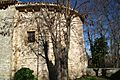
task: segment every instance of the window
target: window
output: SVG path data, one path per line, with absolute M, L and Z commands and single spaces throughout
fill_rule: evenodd
M 27 32 L 28 36 L 28 42 L 30 43 L 35 42 L 35 31 L 29 31 Z

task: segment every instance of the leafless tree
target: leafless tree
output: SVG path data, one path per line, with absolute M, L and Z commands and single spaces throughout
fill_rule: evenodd
M 70 27 L 72 17 L 73 15 L 71 14 L 70 16 L 70 5 L 69 0 L 68 1 L 66 5 L 67 7 L 64 6 L 64 9 L 63 6 L 58 4 L 59 5 L 54 5 L 58 8 L 56 10 L 54 7 L 54 11 L 50 12 L 47 6 L 43 9 L 40 9 L 41 14 L 37 14 L 35 18 L 37 25 L 38 32 L 39 36 L 38 40 L 38 44 L 42 45 L 43 48 L 42 48 L 45 55 L 45 57 L 44 57 L 46 61 L 47 66 L 49 73 L 49 79 L 52 80 L 68 80 L 68 54 L 70 43 L 70 31 L 71 25 Z M 55 64 L 53 64 L 51 60 L 50 60 L 48 56 L 49 42 L 51 41 L 53 48 L 53 52 L 55 59 Z M 63 12 L 63 14 L 62 14 L 59 12 Z M 39 59 L 39 55 L 38 53 L 38 57 Z

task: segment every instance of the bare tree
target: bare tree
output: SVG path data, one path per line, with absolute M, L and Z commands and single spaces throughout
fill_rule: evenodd
M 61 1 L 57 1 L 58 3 L 51 8 L 49 8 L 46 4 L 45 8 L 40 8 L 40 12 L 36 14 L 35 13 L 35 18 L 34 18 L 37 25 L 38 35 L 39 33 L 37 44 L 38 42 L 38 53 L 34 52 L 36 54 L 37 58 L 37 71 L 38 71 L 39 63 L 39 56 L 41 56 L 45 59 L 49 73 L 49 79 L 52 80 L 68 80 L 68 54 L 70 43 L 70 39 L 71 23 L 72 19 L 74 19 L 76 17 L 70 8 L 70 0 L 66 0 L 65 2 L 59 3 Z M 48 54 L 49 54 L 48 52 L 50 44 L 49 45 L 50 41 L 52 44 L 52 48 L 55 59 L 54 61 L 55 63 L 54 65 L 50 59 L 49 60 Z M 44 56 L 39 53 L 39 49 L 41 46 L 44 54 Z M 37 73 L 37 77 L 38 76 L 38 72 Z M 34 51 L 32 48 L 31 49 Z M 61 5 L 62 4 L 64 5 Z
M 119 14 L 116 14 L 120 11 L 119 8 L 119 2 L 118 0 L 112 1 L 114 0 L 105 0 L 107 1 L 99 0 L 90 0 L 89 8 L 89 10 L 87 5 L 86 8 L 84 11 L 85 12 L 89 15 L 88 16 L 85 21 L 85 25 L 86 25 L 84 29 L 85 29 L 86 32 L 84 33 L 89 37 L 84 38 L 88 41 L 85 43 L 88 43 L 90 47 L 91 55 L 92 53 L 91 46 L 92 42 L 96 39 L 95 38 L 102 36 L 105 36 L 109 45 L 109 53 L 112 53 L 109 55 L 113 55 L 114 59 L 113 57 L 113 63 L 114 61 L 116 65 L 114 65 L 114 67 L 118 67 L 119 61 L 119 50 L 120 52 L 119 48 L 120 48 L 119 46 L 120 40 L 119 36 L 120 38 L 119 30 L 120 30 L 119 26 L 119 22 L 120 16 Z M 115 62 L 116 61 L 118 62 Z
M 49 79 L 52 80 L 68 80 L 68 54 L 70 42 L 70 29 L 71 19 L 73 18 L 71 18 L 69 6 L 70 6 L 69 1 L 70 0 L 68 0 L 67 5 L 69 7 L 62 8 L 62 6 L 60 5 L 56 5 L 58 9 L 59 9 L 65 14 L 61 14 L 58 12 L 56 12 L 57 10 L 50 12 L 49 13 L 47 5 L 45 9 L 41 9 L 41 14 L 42 16 L 39 15 L 35 17 L 35 19 L 37 23 L 38 32 L 40 36 L 38 37 L 43 40 L 41 44 L 39 40 L 38 43 L 43 45 L 43 49 L 45 56 L 45 58 L 47 66 L 49 73 Z M 48 55 L 49 43 L 49 39 L 52 43 L 54 56 L 55 58 L 55 65 L 53 64 L 51 60 L 50 61 Z M 40 23 L 40 22 L 42 18 L 42 23 Z M 45 27 L 42 27 L 43 26 Z

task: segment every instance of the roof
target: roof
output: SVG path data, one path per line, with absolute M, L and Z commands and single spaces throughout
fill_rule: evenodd
M 27 3 L 18 3 L 15 5 L 16 9 L 20 11 L 20 12 L 24 12 L 26 10 L 29 12 L 33 11 L 34 8 L 34 11 L 40 11 L 41 6 L 42 8 L 46 8 L 50 11 L 55 11 L 60 12 L 66 9 L 68 7 L 66 7 L 62 5 L 53 4 L 49 3 L 40 3 L 42 2 L 38 3 L 40 2 L 33 3 L 35 2 L 31 2 Z M 74 14 L 78 15 L 78 12 L 75 10 L 70 9 L 71 13 Z
M 0 0 L 0 4 L 11 3 L 11 2 L 15 2 L 17 0 Z
M 0 10 L 2 7 L 2 9 L 6 8 L 10 5 L 15 5 L 16 9 L 20 11 L 20 12 L 24 12 L 26 9 L 29 13 L 30 12 L 34 10 L 35 11 L 39 11 L 41 7 L 45 8 L 49 8 L 47 9 L 51 11 L 57 10 L 55 11 L 60 12 L 66 9 L 66 7 L 61 5 L 52 4 L 48 3 L 34 2 L 28 2 L 26 3 L 22 2 L 18 2 L 15 0 L 1 0 L 0 3 Z M 71 15 L 75 14 L 75 15 L 80 17 L 83 23 L 84 23 L 84 15 L 78 13 L 76 10 L 70 9 Z
M 0 0 L 0 8 L 5 8 L 9 5 L 12 5 L 16 3 L 18 1 L 14 0 Z
M 24 11 L 31 12 L 36 11 L 40 11 L 41 6 L 42 8 L 46 8 L 50 11 L 52 11 L 61 12 L 62 14 L 62 11 L 66 10 L 67 7 L 63 6 L 65 5 L 60 5 L 48 3 L 34 2 L 29 2 L 25 3 L 21 2 L 17 2 L 19 3 L 16 3 L 15 7 L 17 7 L 15 8 L 21 12 L 26 12 Z M 74 10 L 70 8 L 70 14 L 72 15 L 79 16 L 82 22 L 84 23 L 84 22 L 86 15 L 84 14 L 79 14 L 78 11 Z

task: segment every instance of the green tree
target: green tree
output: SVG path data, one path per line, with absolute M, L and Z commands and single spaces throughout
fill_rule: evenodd
M 105 38 L 106 37 L 99 37 L 101 38 L 97 38 L 94 42 L 93 48 L 92 59 L 93 67 L 98 69 L 94 69 L 95 73 L 96 71 L 96 76 L 98 76 L 98 72 L 99 68 L 104 68 L 105 66 L 105 55 L 108 54 L 108 47 L 107 42 Z

